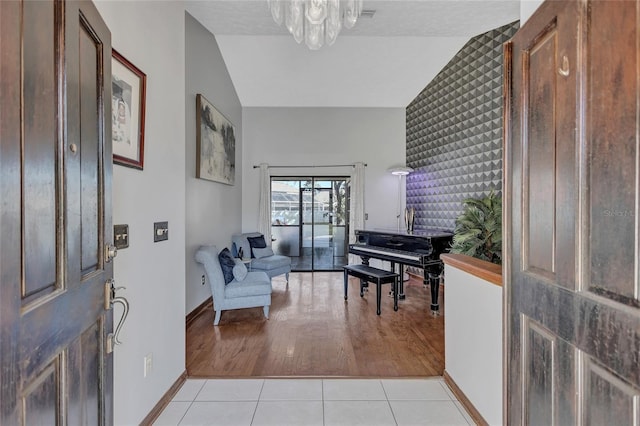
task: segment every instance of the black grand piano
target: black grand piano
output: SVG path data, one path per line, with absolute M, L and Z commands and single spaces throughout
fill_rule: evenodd
M 431 310 L 435 315 L 439 310 L 438 296 L 439 286 L 439 278 L 443 268 L 440 254 L 448 252 L 453 236 L 452 232 L 437 230 L 420 230 L 409 233 L 392 230 L 376 229 L 372 230 L 355 230 L 355 234 L 357 243 L 349 245 L 349 253 L 360 256 L 363 264 L 369 265 L 369 258 L 379 259 L 391 262 L 391 270 L 395 268 L 396 263 L 400 264 L 401 272 L 404 264 L 423 269 L 423 282 L 425 286 L 430 283 L 431 287 Z M 401 289 L 398 296 L 400 299 L 404 298 L 403 289 Z

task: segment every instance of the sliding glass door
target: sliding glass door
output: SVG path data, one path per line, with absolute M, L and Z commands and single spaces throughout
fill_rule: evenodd
M 347 250 L 349 193 L 348 189 L 349 177 L 335 177 L 281 178 L 273 177 L 271 184 L 272 216 L 272 235 L 274 252 L 292 257 L 292 269 L 299 271 L 340 270 L 347 262 Z

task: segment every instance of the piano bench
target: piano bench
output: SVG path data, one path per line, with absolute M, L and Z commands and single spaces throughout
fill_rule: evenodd
M 366 265 L 359 264 L 355 265 L 347 265 L 343 267 L 344 271 L 344 299 L 348 300 L 348 276 L 350 275 L 360 279 L 361 280 L 360 289 L 360 296 L 363 296 L 363 282 L 371 282 L 376 284 L 376 291 L 377 315 L 380 315 L 381 311 L 381 296 L 382 292 L 381 287 L 382 284 L 390 283 L 393 287 L 394 303 L 394 311 L 398 311 L 398 296 L 399 274 L 397 273 L 376 268 Z

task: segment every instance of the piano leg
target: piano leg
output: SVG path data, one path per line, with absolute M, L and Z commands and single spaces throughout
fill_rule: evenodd
M 401 300 L 405 300 L 404 287 L 404 269 L 405 265 L 401 263 L 398 263 L 399 270 L 398 272 L 400 277 L 398 287 L 398 294 L 397 298 Z M 395 268 L 396 262 L 390 261 L 391 271 L 395 272 L 396 270 Z M 390 296 L 394 297 L 394 288 L 393 286 L 389 293 Z
M 423 287 L 426 289 L 429 285 L 430 281 L 429 280 L 429 272 L 427 268 L 424 268 L 423 271 Z
M 431 289 L 431 310 L 433 315 L 439 315 L 439 304 L 438 300 L 439 288 L 439 274 L 431 274 L 430 272 L 429 277 Z
M 369 283 L 365 280 L 361 279 L 360 284 L 360 296 L 363 297 L 365 289 L 367 292 Z M 362 261 L 362 264 L 365 265 L 369 266 L 369 262 L 370 258 L 366 256 L 360 256 Z
M 405 265 L 403 264 L 399 264 L 399 275 L 400 277 L 398 281 L 398 299 L 403 300 L 405 299 L 404 286 L 404 275 Z
M 389 296 L 395 298 L 395 293 L 394 295 L 395 288 L 392 284 L 390 291 L 389 292 Z M 395 263 L 394 261 L 390 261 L 390 270 L 391 272 L 395 272 Z
M 348 273 L 346 269 L 344 271 L 344 300 L 347 300 L 348 298 Z
M 435 265 L 424 269 L 424 284 L 426 285 L 428 279 L 430 284 L 431 296 L 431 313 L 435 316 L 439 315 L 439 291 L 441 268 L 443 267 L 440 265 Z

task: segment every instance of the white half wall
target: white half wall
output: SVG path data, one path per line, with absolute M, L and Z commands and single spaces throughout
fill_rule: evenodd
M 210 296 L 211 292 L 208 281 L 203 286 L 201 278 L 205 273 L 203 267 L 193 259 L 199 245 L 215 244 L 219 250 L 225 247 L 231 248 L 231 235 L 241 231 L 242 175 L 242 108 L 214 36 L 189 14 L 185 13 L 185 104 L 186 127 L 185 131 L 186 145 L 185 169 L 186 175 L 186 244 L 185 249 L 186 279 L 186 312 L 189 313 Z M 222 114 L 234 125 L 236 141 L 236 164 L 235 185 L 230 185 L 196 178 L 196 94 L 202 94 Z
M 244 108 L 243 114 L 244 138 L 243 161 L 242 232 L 254 231 L 258 228 L 259 170 L 252 167 L 261 163 L 272 165 L 298 166 L 341 165 L 357 162 L 368 163 L 365 172 L 365 212 L 369 215 L 365 225 L 367 229 L 396 227 L 398 179 L 386 171 L 390 167 L 406 163 L 406 125 L 404 108 L 267 108 Z M 272 176 L 350 176 L 352 167 L 328 168 L 301 167 L 297 168 L 276 168 L 270 170 Z M 401 192 L 404 200 L 404 184 Z
M 185 234 L 185 165 L 184 45 L 184 10 L 181 2 L 122 1 L 96 1 L 96 6 L 111 31 L 113 48 L 147 74 L 144 171 L 114 165 L 113 171 L 113 224 L 129 224 L 130 247 L 119 251 L 114 264 L 116 285 L 127 287 L 117 293 L 129 299 L 131 309 L 120 338 L 124 343 L 114 348 L 114 423 L 118 425 L 139 424 L 185 369 L 185 271 L 184 256 Z M 153 243 L 153 222 L 169 221 L 169 240 Z M 152 371 L 143 378 L 143 360 L 149 353 L 152 357 Z M 118 320 L 121 312 L 116 308 L 113 319 Z
M 503 364 L 502 345 L 502 288 L 450 265 L 445 265 L 446 282 L 445 287 L 445 370 L 487 422 L 491 425 L 502 425 L 502 368 Z

